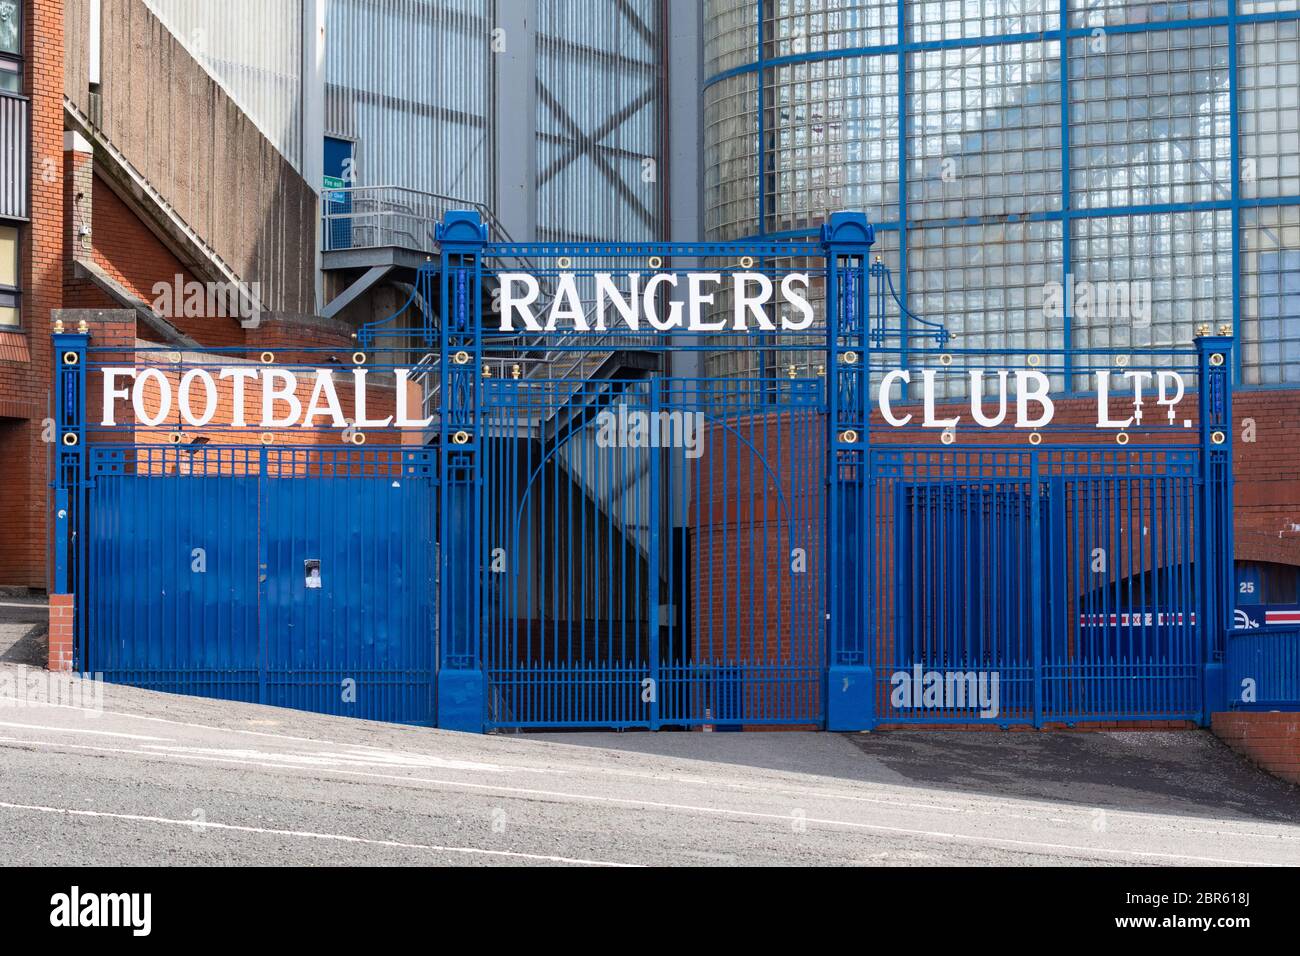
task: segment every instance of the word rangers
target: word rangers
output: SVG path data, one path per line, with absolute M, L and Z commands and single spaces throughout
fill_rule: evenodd
M 683 330 L 697 332 L 748 331 L 751 327 L 768 331 L 801 331 L 812 327 L 815 313 L 805 294 L 809 285 L 808 273 L 788 273 L 777 283 L 763 273 L 740 272 L 730 275 L 730 285 L 725 285 L 722 273 L 657 273 L 645 279 L 638 273 L 625 273 L 627 292 L 621 290 L 612 273 L 593 274 L 595 303 L 583 302 L 574 273 L 559 273 L 554 295 L 545 310 L 545 322 L 531 310 L 541 295 L 539 278 L 525 273 L 501 273 L 497 304 L 501 317 L 501 331 L 515 331 L 518 319 L 527 331 L 548 332 L 561 328 L 600 332 L 608 329 L 607 315 L 611 309 L 630 331 L 641 331 L 643 318 L 651 331 L 667 332 Z M 719 291 L 726 291 L 732 304 L 729 315 L 721 309 L 706 317 L 704 306 L 712 305 Z M 656 302 L 660 292 L 674 289 L 684 292 L 685 300 L 668 301 L 665 315 Z M 776 321 L 763 310 L 779 301 L 783 299 L 789 310 Z M 594 327 L 587 317 L 594 313 Z

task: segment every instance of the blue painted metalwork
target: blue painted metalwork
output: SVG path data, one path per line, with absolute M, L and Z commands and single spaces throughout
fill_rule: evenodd
M 86 490 L 85 469 L 86 425 L 85 404 L 88 337 L 85 333 L 56 332 L 52 337 L 55 368 L 53 372 L 56 446 L 51 486 L 53 491 L 55 572 L 53 582 L 53 594 L 85 594 L 84 560 L 74 546 L 78 531 L 84 524 Z M 84 660 L 85 629 L 81 614 L 74 615 L 74 667 Z
M 438 228 L 441 250 L 431 296 L 440 314 L 437 351 L 420 362 L 427 424 L 406 426 L 402 444 L 350 446 L 330 428 L 290 430 L 320 444 L 285 444 L 274 428 L 251 446 L 234 427 L 165 425 L 170 443 L 142 441 L 137 424 L 87 425 L 87 387 L 108 365 L 149 362 L 173 373 L 245 355 L 238 348 L 189 357 L 159 349 L 89 350 L 84 336 L 57 336 L 59 434 L 68 434 L 55 475 L 56 501 L 73 503 L 57 542 L 61 586 L 78 594 L 86 639 L 78 663 L 143 686 L 470 730 L 547 727 L 670 728 L 792 726 L 858 730 L 889 724 L 1204 719 L 1225 702 L 1225 635 L 1232 623 L 1231 338 L 1202 334 L 1195 346 L 1130 353 L 1122 349 L 999 351 L 953 347 L 945 330 L 921 321 L 890 329 L 871 314 L 890 292 L 887 270 L 869 260 L 875 232 L 860 214 L 832 214 L 817 242 L 491 244 L 476 213 L 452 213 Z M 507 258 L 532 261 L 541 286 L 618 274 L 644 292 L 652 275 L 764 273 L 775 285 L 793 262 L 826 292 L 827 312 L 806 334 L 723 327 L 663 335 L 603 326 L 594 314 L 551 331 L 503 331 L 491 292 Z M 1098 376 L 1177 371 L 1195 388 L 1196 420 L 1135 419 L 1118 435 L 1099 431 L 1089 400 L 1076 398 L 1052 424 L 1028 432 L 1007 422 L 972 432 L 921 423 L 968 399 L 970 372 L 1034 369 L 1085 397 Z M 722 380 L 671 375 L 674 354 L 720 346 L 764 349 L 774 375 Z M 890 394 L 906 423 L 886 426 L 876 405 L 881 375 L 895 369 L 915 376 Z M 334 357 L 305 348 L 288 356 L 291 367 L 313 371 Z M 399 316 L 368 331 L 365 342 L 411 333 Z M 916 389 L 923 375 L 940 390 L 937 412 Z M 374 366 L 359 352 L 353 365 L 410 375 L 413 366 Z M 662 287 L 646 301 L 660 315 L 672 304 Z
M 408 347 L 413 343 L 427 349 L 432 349 L 438 344 L 439 336 L 434 310 L 436 306 L 435 290 L 438 282 L 438 271 L 432 262 L 427 262 L 417 270 L 411 293 L 407 300 L 392 316 L 364 324 L 357 330 L 356 339 L 359 347 L 366 350 L 373 349 L 379 343 L 400 348 Z M 399 324 L 398 320 L 412 313 L 416 314 L 419 324 Z
M 1233 514 L 1233 459 L 1232 377 L 1235 366 L 1231 337 L 1203 335 L 1197 339 L 1199 367 L 1197 379 L 1201 386 L 1199 391 L 1201 523 L 1202 550 L 1198 555 L 1202 585 L 1206 674 L 1203 710 L 1206 720 L 1225 698 L 1224 673 L 1225 635 L 1234 627 L 1235 593 Z
M 486 313 L 482 412 L 484 725 L 488 727 L 672 727 L 783 724 L 853 730 L 894 723 L 1072 723 L 1101 720 L 1208 719 L 1222 601 L 1231 565 L 1206 561 L 1204 548 L 1225 545 L 1231 470 L 1213 436 L 1227 405 L 1229 339 L 1204 337 L 1197 346 L 1133 353 L 1124 349 L 1004 351 L 950 347 L 946 330 L 918 319 L 907 328 L 886 328 L 870 308 L 894 293 L 883 265 L 868 263 L 874 232 L 860 215 L 835 214 L 824 229 L 813 258 L 807 242 L 738 242 L 723 244 L 486 244 L 484 257 L 527 257 L 544 280 L 606 272 L 674 272 L 677 256 L 709 256 L 704 267 L 725 274 L 737 260 L 820 259 L 826 291 L 823 376 L 740 380 L 661 377 L 669 353 L 754 342 L 752 333 L 676 334 L 670 339 L 570 329 L 499 340 Z M 1173 370 L 1209 385 L 1208 412 L 1189 430 L 1141 420 L 1124 430 L 1123 446 L 1077 413 L 1033 436 L 1052 440 L 1041 447 L 1007 426 L 949 446 L 933 428 L 883 427 L 872 406 L 881 373 L 900 367 L 933 370 L 951 387 L 974 369 L 1036 368 L 1085 397 L 1098 372 Z M 715 431 L 698 464 L 669 449 L 601 445 L 597 436 L 603 416 L 699 412 Z M 898 705 L 893 699 L 898 674 L 998 675 L 999 707 Z M 776 559 L 799 539 L 816 555 L 816 576 L 795 584 Z M 780 447 L 819 450 L 815 472 L 773 451 Z M 761 346 L 780 354 L 810 345 L 765 334 Z M 555 378 L 545 371 L 568 353 L 570 374 Z M 819 534 L 808 524 L 794 513 L 819 517 Z M 1092 570 L 1093 553 L 1105 553 L 1105 568 Z
M 432 453 L 394 449 L 328 449 L 210 445 L 92 445 L 89 462 L 90 501 L 82 551 L 90 584 L 79 605 L 88 636 L 83 667 L 111 681 L 159 690 L 406 723 L 433 724 L 434 633 L 433 520 L 436 479 Z
M 172 412 L 166 423 L 151 429 L 130 415 L 109 426 L 87 410 L 89 395 L 99 401 L 105 368 L 151 368 L 174 382 L 191 371 L 250 365 L 246 349 L 214 349 L 204 354 L 184 354 L 160 348 L 89 348 L 86 335 L 56 335 L 59 434 L 59 465 L 54 475 L 59 591 L 77 594 L 75 666 L 118 682 L 157 689 L 407 723 L 434 724 L 436 617 L 435 521 L 438 479 L 437 454 L 419 444 L 371 444 L 353 427 L 268 428 L 250 445 L 246 430 L 227 423 L 188 427 Z M 354 379 L 328 350 L 301 349 L 277 366 L 271 353 L 253 353 L 262 366 Z M 360 351 L 351 360 L 366 375 L 410 374 L 410 368 L 369 365 Z
M 1300 710 L 1300 629 L 1293 626 L 1267 626 L 1233 631 L 1228 634 L 1226 669 L 1229 707 L 1239 710 Z
M 873 481 L 878 511 L 874 580 L 883 588 L 873 630 L 885 636 L 878 696 L 887 699 L 900 672 L 996 675 L 1001 693 L 997 711 L 982 719 L 977 706 L 891 707 L 880 717 L 884 723 L 949 723 L 983 719 L 999 724 L 1148 719 L 1201 719 L 1202 649 L 1199 645 L 1197 546 L 1194 524 L 1198 457 L 1195 447 L 1069 445 L 1005 447 L 980 444 L 951 450 L 890 445 L 873 449 Z
M 829 653 L 827 726 L 833 730 L 863 729 L 875 723 L 873 663 L 868 626 L 873 612 L 872 590 L 861 586 L 868 575 L 870 556 L 868 533 L 874 522 L 869 493 L 870 420 L 871 406 L 869 394 L 871 336 L 868 258 L 876 236 L 864 217 L 838 214 L 822 229 L 827 262 L 828 467 L 828 637 Z M 906 350 L 908 330 L 899 328 L 900 351 Z
M 439 727 L 456 730 L 482 730 L 483 723 L 484 682 L 479 654 L 481 613 L 479 579 L 484 560 L 482 524 L 483 352 L 483 249 L 489 235 L 477 212 L 451 212 L 436 229 L 441 248 L 441 360 L 439 364 L 441 404 L 439 441 L 441 473 L 439 519 L 440 600 Z

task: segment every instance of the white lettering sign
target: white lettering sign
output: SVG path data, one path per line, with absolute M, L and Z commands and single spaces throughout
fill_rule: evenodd
M 187 426 L 198 428 L 215 422 L 222 390 L 229 392 L 231 409 L 228 421 L 219 422 L 223 427 L 271 429 L 330 427 L 348 428 L 334 372 L 325 368 L 299 372 L 284 368 L 233 367 L 216 370 L 193 368 L 184 372 L 176 385 L 161 368 L 104 368 L 101 424 L 109 428 L 118 424 L 119 403 L 129 402 L 137 424 L 149 428 L 176 424 L 177 417 Z M 395 370 L 395 414 L 371 418 L 378 403 L 371 400 L 366 369 L 351 370 L 351 391 L 356 429 L 428 428 L 434 418 L 413 418 L 409 410 L 419 405 L 412 397 L 408 369 Z M 250 398 L 250 383 L 261 392 L 257 401 Z
M 588 314 L 594 315 L 594 329 L 605 332 L 613 319 L 635 332 L 642 331 L 643 321 L 648 329 L 663 332 L 683 331 L 704 332 L 763 330 L 803 331 L 811 327 L 816 316 L 807 296 L 811 278 L 805 273 L 788 273 L 777 283 L 762 273 L 738 272 L 726 277 L 719 273 L 684 273 L 664 272 L 646 277 L 634 272 L 619 276 L 625 291 L 612 273 L 593 274 L 596 300 L 591 309 L 582 301 L 574 273 L 560 273 L 549 301 L 538 304 L 543 295 L 538 277 L 523 273 L 499 273 L 499 303 L 502 331 L 554 332 L 558 327 L 589 331 Z M 726 292 L 730 300 L 729 315 L 709 313 L 719 294 Z M 674 291 L 684 292 L 684 298 L 660 303 L 659 294 Z M 776 319 L 764 312 L 765 307 L 783 313 Z
M 971 419 L 982 428 L 996 428 L 1006 423 L 1014 393 L 1014 428 L 1039 429 L 1050 425 L 1056 413 L 1049 376 L 1038 370 L 969 371 L 969 410 Z M 1143 424 L 1143 406 L 1150 401 L 1150 385 L 1155 384 L 1155 404 L 1164 407 L 1168 424 L 1176 425 L 1176 408 L 1185 396 L 1186 386 L 1182 375 L 1173 371 L 1125 371 L 1116 375 L 1125 384 L 1118 391 L 1127 393 L 1128 409 L 1122 417 L 1111 409 L 1119 401 L 1113 393 L 1117 391 L 1109 371 L 1097 371 L 1096 428 L 1120 430 Z M 940 376 L 937 370 L 924 369 L 915 375 L 911 370 L 893 369 L 881 376 L 877 400 L 881 418 L 891 427 L 904 427 L 914 422 L 914 413 L 900 413 L 902 401 L 920 399 L 921 428 L 944 430 L 956 428 L 961 421 L 955 399 L 948 400 L 948 408 L 940 409 L 945 400 L 940 391 Z M 989 414 L 994 406 L 997 414 Z

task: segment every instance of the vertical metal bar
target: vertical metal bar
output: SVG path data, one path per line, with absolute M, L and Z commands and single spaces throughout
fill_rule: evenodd
M 1030 581 L 1031 595 L 1029 604 L 1031 653 L 1033 681 L 1032 687 L 1033 725 L 1039 729 L 1043 723 L 1043 674 L 1042 649 L 1044 614 L 1046 603 L 1043 596 L 1043 574 L 1038 572 L 1044 567 L 1042 513 L 1044 501 L 1040 484 L 1040 454 L 1035 448 L 1029 452 L 1030 460 L 1029 494 L 1026 499 L 1030 512 L 1030 561 L 1027 569 Z
M 483 480 L 481 470 L 483 440 L 482 399 L 482 261 L 488 231 L 476 212 L 452 211 L 437 226 L 436 235 L 441 247 L 442 281 L 440 339 L 441 422 L 440 427 L 440 514 L 442 631 L 438 697 L 438 727 L 480 732 L 484 729 L 487 696 L 481 667 L 483 543 Z
M 87 487 L 91 484 L 87 476 L 86 441 L 86 403 L 89 338 L 87 334 L 55 332 L 52 337 L 54 367 L 51 380 L 55 383 L 55 432 L 54 471 L 51 478 L 56 506 L 54 535 L 55 545 L 55 594 L 74 594 L 72 669 L 85 668 L 89 636 L 86 618 L 91 605 L 86 590 L 85 567 L 88 561 Z
M 1207 724 L 1213 711 L 1227 705 L 1227 689 L 1224 685 L 1222 646 L 1232 625 L 1233 603 L 1233 527 L 1232 422 L 1231 399 L 1232 339 L 1225 335 L 1199 335 L 1196 340 L 1199 361 L 1198 388 L 1200 439 L 1200 493 L 1201 515 L 1196 558 L 1202 590 L 1198 626 L 1203 677 L 1200 722 Z
M 875 233 L 862 214 L 837 213 L 823 226 L 821 240 L 826 267 L 826 337 L 828 372 L 827 440 L 829 573 L 827 612 L 830 616 L 828 666 L 824 683 L 827 702 L 827 728 L 835 730 L 865 730 L 874 724 L 874 677 L 868 655 L 868 622 L 876 582 L 868 572 L 866 540 L 869 527 L 868 505 L 872 485 L 868 407 L 869 371 L 867 260 Z
M 661 481 L 660 466 L 669 456 L 656 446 L 660 443 L 652 441 L 647 451 L 649 480 L 648 559 L 648 660 L 651 683 L 654 692 L 651 700 L 649 717 L 651 729 L 658 729 L 660 725 L 660 709 L 658 692 L 660 676 L 659 592 L 660 530 L 661 525 L 660 506 Z M 650 383 L 650 407 L 652 428 L 658 428 L 661 397 L 657 380 Z
M 1069 33 L 1070 0 L 1059 0 L 1058 8 L 1060 84 L 1061 188 L 1062 264 L 1062 286 L 1067 285 L 1073 267 L 1072 254 L 1072 196 L 1070 122 Z M 1066 295 L 1063 308 L 1063 324 L 1062 337 L 1064 386 L 1067 396 L 1075 393 L 1075 385 L 1073 371 L 1075 361 L 1072 330 L 1073 316 L 1073 298 Z
M 268 477 L 268 448 L 264 445 L 259 448 L 259 463 L 257 481 L 257 557 L 256 582 L 258 633 L 258 702 L 265 704 L 267 700 L 267 669 L 269 648 L 268 605 L 266 586 L 269 570 L 268 535 L 268 507 L 266 482 Z

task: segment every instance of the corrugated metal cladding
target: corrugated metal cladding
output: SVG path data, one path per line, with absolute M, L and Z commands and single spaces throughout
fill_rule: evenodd
M 492 202 L 493 152 L 489 116 L 492 86 L 491 35 L 493 16 L 492 0 L 329 0 L 326 24 L 326 134 L 356 141 L 356 186 L 396 185 L 486 203 Z
M 663 173 L 663 91 L 661 65 L 664 27 L 660 0 L 628 0 L 618 3 L 590 3 L 583 0 L 539 0 L 537 47 L 537 240 L 652 240 L 662 238 L 661 180 Z
M 302 118 L 302 0 L 145 0 L 146 5 L 225 89 L 269 139 L 300 172 L 303 167 Z
M 25 98 L 0 94 L 0 218 L 27 218 L 29 214 L 29 178 L 28 119 L 29 103 Z

